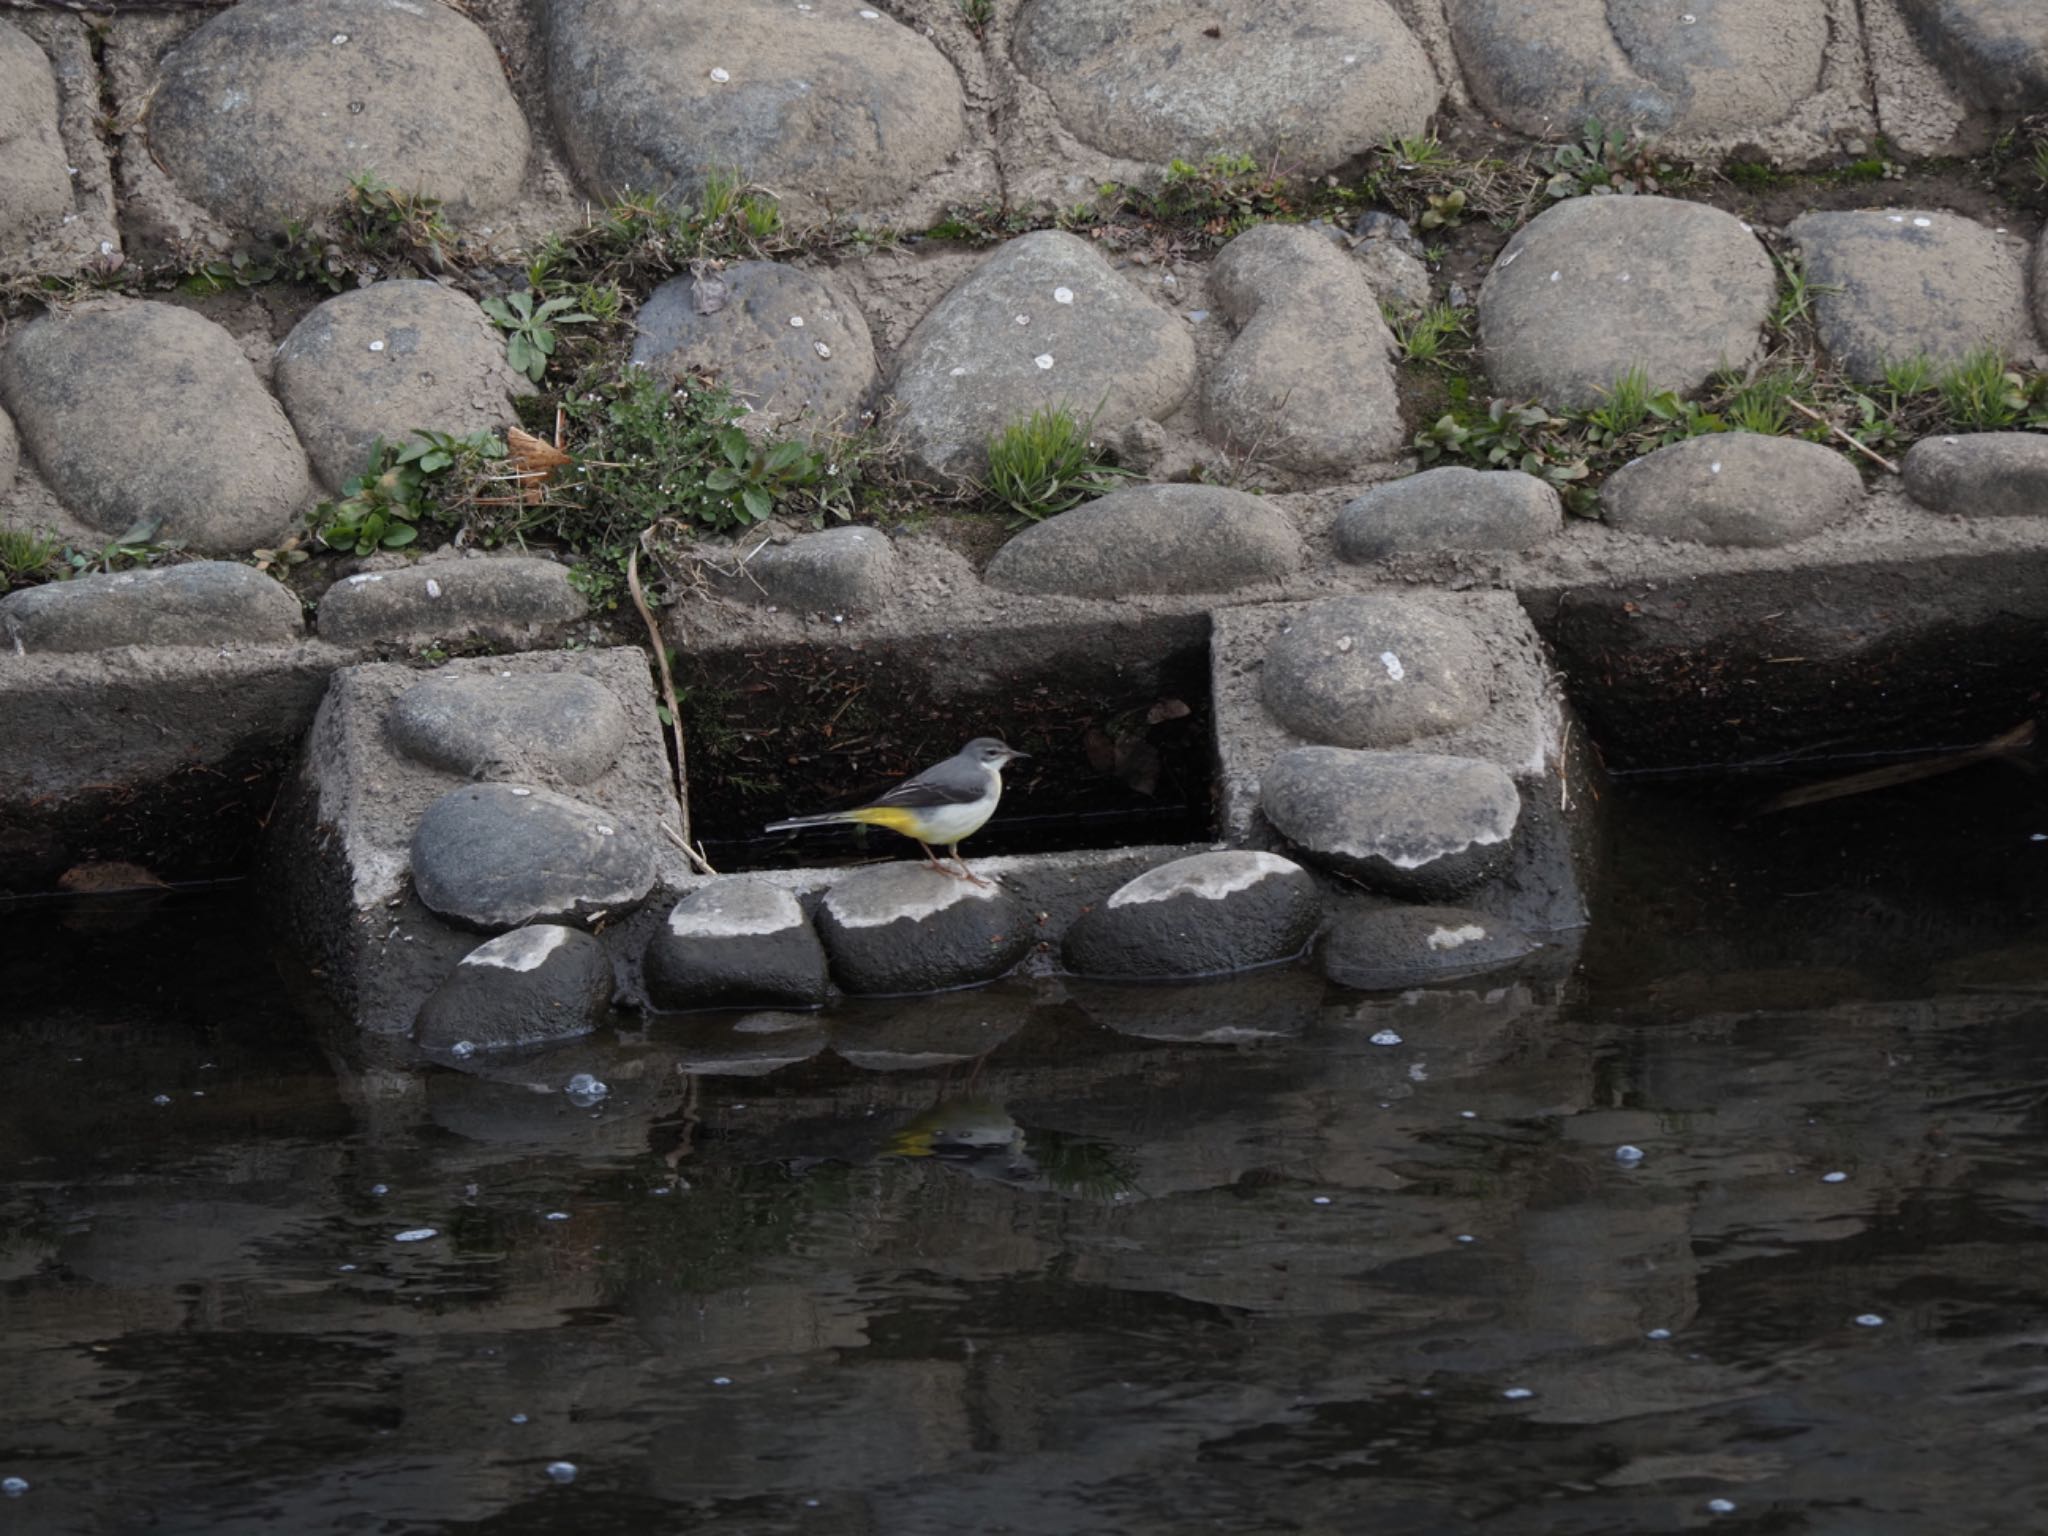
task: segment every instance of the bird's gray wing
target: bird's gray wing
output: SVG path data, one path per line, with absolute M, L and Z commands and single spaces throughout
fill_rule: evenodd
M 972 803 L 981 799 L 987 791 L 986 777 L 979 769 L 969 766 L 956 766 L 949 760 L 897 784 L 866 804 L 872 806 L 885 807 L 924 808 Z

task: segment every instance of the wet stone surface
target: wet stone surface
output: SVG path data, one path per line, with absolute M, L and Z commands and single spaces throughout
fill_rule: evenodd
M 581 618 L 588 604 L 570 581 L 568 567 L 538 557 L 488 556 L 424 562 L 359 573 L 334 582 L 320 598 L 315 621 L 321 638 L 340 644 L 468 637 L 492 638 L 515 644 L 534 639 L 552 627 Z
M 1490 113 L 1535 138 L 1571 138 L 1587 120 L 1639 127 L 1658 139 L 1754 133 L 1786 119 L 1818 87 L 1829 38 L 1829 9 L 1824 0 L 1718 0 L 1691 6 L 1663 5 L 1651 0 L 1556 0 L 1537 8 L 1521 0 L 1461 0 L 1446 9 L 1459 56 L 1475 98 Z
M 528 131 L 489 36 L 452 7 L 367 0 L 244 0 L 214 16 L 166 56 L 148 124 L 150 149 L 192 199 L 235 226 L 269 230 L 339 203 L 352 177 L 367 171 L 394 187 L 438 198 L 466 216 L 487 216 L 516 198 L 527 167 Z
M 835 881 L 820 906 L 816 923 L 830 959 L 832 975 L 849 994 L 905 994 L 940 990 L 992 980 L 1015 966 L 1036 939 L 1036 924 L 1022 904 L 997 886 L 975 884 L 945 875 L 923 864 L 904 861 L 870 867 Z
M 1404 441 L 1392 363 L 1393 343 L 1363 269 L 1328 239 L 1303 227 L 1266 224 L 1236 237 L 1221 251 L 1209 274 L 1211 297 L 1219 312 L 1240 329 L 1232 344 L 1203 381 L 1204 434 L 1227 449 L 1246 451 L 1255 443 L 1262 460 L 1314 474 L 1336 474 L 1371 460 L 1393 456 Z
M 1282 753 L 1267 767 L 1261 782 L 1260 806 L 1268 821 L 1304 858 L 1390 893 L 1427 901 L 1452 900 L 1469 890 L 1505 862 L 1520 813 L 1520 796 L 1512 779 L 1500 766 L 1477 759 L 1404 752 L 1363 752 L 1330 747 L 1306 747 Z
M 1988 346 L 2008 356 L 2029 356 L 2037 347 L 2029 317 L 2024 244 L 1963 217 L 1935 211 L 1897 210 L 1808 213 L 1786 229 L 1804 258 L 1820 339 L 1830 358 L 1861 383 L 1881 382 L 1886 362 L 1926 357 L 1940 369 Z
M 0 646 L 23 653 L 88 651 L 130 645 L 222 647 L 232 645 L 292 643 L 303 636 L 300 601 L 276 581 L 249 566 L 226 562 L 194 562 L 155 569 L 90 575 L 19 590 L 0 599 Z
M 1068 932 L 1064 946 L 1065 967 L 1079 975 L 1136 979 L 1217 975 L 1285 960 L 1299 953 L 1314 932 L 1321 915 L 1321 900 L 1312 876 L 1290 860 L 1265 852 L 1230 850 L 1199 854 L 1164 864 L 1126 883 L 1081 917 Z
M 1230 591 L 1288 576 L 1302 560 L 1300 538 L 1288 517 L 1259 497 L 1218 486 L 1162 484 L 1128 486 L 1027 529 L 1007 542 L 990 561 L 984 576 L 989 585 L 1013 591 L 1111 599 L 1138 594 Z
M 423 1047 L 466 1055 L 463 1046 L 478 1050 L 535 1044 L 585 1034 L 598 1026 L 610 1005 L 614 983 L 612 965 L 602 945 L 585 931 L 560 925 L 531 924 L 490 939 L 469 953 L 422 1005 L 413 1036 Z
M 1429 470 L 1378 486 L 1345 504 L 1336 521 L 1336 542 L 1342 559 L 1361 563 L 1399 554 L 1446 550 L 1519 551 L 1535 547 L 1561 532 L 1564 515 L 1556 489 L 1536 477 L 1514 470 L 1484 471 L 1454 466 Z
M 1479 636 L 1461 621 L 1389 594 L 1326 599 L 1306 607 L 1268 649 L 1261 688 L 1266 706 L 1285 728 L 1310 741 L 1344 747 L 1391 747 L 1458 728 L 1478 719 L 1487 709 L 1491 665 Z
M 517 424 L 513 397 L 534 392 L 531 383 L 507 364 L 503 336 L 468 296 L 427 281 L 386 281 L 335 296 L 316 307 L 290 332 L 278 352 L 274 385 L 323 483 L 333 491 L 367 468 L 375 440 L 401 445 L 420 427 L 460 436 Z
M 1555 409 L 1595 407 L 1619 376 L 1640 366 L 1655 389 L 1696 390 L 1719 368 L 1745 365 L 1761 352 L 1762 330 L 1776 295 L 1776 274 L 1762 243 L 1733 215 L 1698 204 L 1642 195 L 1571 198 L 1540 214 L 1511 238 L 1481 287 L 1478 318 L 1488 374 L 1497 391 L 1515 398 L 1534 398 Z
M 423 904 L 435 913 L 463 925 L 491 932 L 541 920 L 585 919 L 599 913 L 628 910 L 646 897 L 656 877 L 655 853 L 647 835 L 615 815 L 544 789 L 498 783 L 450 790 L 427 808 L 410 844 L 413 886 Z
M 1933 511 L 1967 517 L 2048 516 L 2048 436 L 2029 432 L 2004 432 L 1925 437 L 1907 453 L 1901 466 L 1907 491 L 1917 503 Z
M 1717 546 L 1769 548 L 1794 542 L 1854 516 L 1866 497 L 1861 477 L 1844 456 L 1827 447 L 1795 439 L 1729 431 L 1667 445 L 1612 474 L 1602 494 L 1604 517 L 1617 530 Z
M 304 452 L 281 406 L 263 387 L 233 337 L 194 311 L 162 303 L 121 299 L 96 301 L 32 321 L 15 331 L 0 359 L 0 391 L 36 466 L 69 508 L 109 535 L 152 526 L 157 542 L 176 540 L 197 553 L 238 553 L 277 543 L 314 494 Z
M 1517 928 L 1490 915 L 1459 907 L 1402 906 L 1370 910 L 1351 909 L 1339 915 L 1324 937 L 1319 954 L 1324 975 L 1338 985 L 1359 990 L 1395 990 L 1484 973 L 1509 966 L 1542 948 L 1540 944 Z
M 612 198 L 630 189 L 691 201 L 709 175 L 734 173 L 775 188 L 788 214 L 869 215 L 905 197 L 965 145 L 966 121 L 958 75 L 927 38 L 875 7 L 829 0 L 801 7 L 781 0 L 682 0 L 657 8 L 627 0 L 549 0 L 545 13 L 552 115 L 580 179 L 593 192 Z
M 19 249 L 38 233 L 56 225 L 73 207 L 72 188 L 58 126 L 58 97 L 50 65 L 40 46 L 8 21 L 0 18 L 0 256 Z
M 860 310 L 815 274 L 770 261 L 743 261 L 717 271 L 676 277 L 656 288 L 637 314 L 633 362 L 671 377 L 708 370 L 752 411 L 748 428 L 820 438 L 853 430 L 877 378 L 875 352 Z
M 681 899 L 648 942 L 643 962 L 648 994 L 655 1006 L 668 1009 L 727 1007 L 815 1007 L 827 1001 L 831 988 L 825 951 L 799 901 L 787 890 L 762 879 L 736 876 L 713 881 Z
M 418 762 L 473 779 L 527 778 L 577 785 L 592 781 L 612 766 L 628 734 L 625 711 L 613 692 L 596 679 L 578 673 L 528 673 L 506 676 L 484 675 L 432 677 L 409 688 L 393 702 L 387 721 L 397 748 Z
M 1104 435 L 1140 418 L 1159 420 L 1170 414 L 1196 384 L 1196 352 L 1185 321 L 1155 304 L 1113 268 L 1088 242 L 1062 231 L 1040 231 L 1008 241 L 923 317 L 899 353 L 891 388 L 908 453 L 922 472 L 950 485 L 970 480 L 985 468 L 988 436 L 1044 407 L 1064 407 Z
M 1305 173 L 1320 172 L 1394 137 L 1421 133 L 1441 92 L 1425 50 L 1385 0 L 1222 0 L 1194 9 L 1170 0 L 1025 0 L 1014 27 L 1015 60 L 1052 98 L 1068 128 L 1084 141 L 1113 155 L 1158 163 L 1230 152 L 1270 159 L 1282 154 Z

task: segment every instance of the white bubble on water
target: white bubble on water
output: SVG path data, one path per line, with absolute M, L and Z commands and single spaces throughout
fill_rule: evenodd
M 1667 1328 L 1659 1327 L 1648 1330 L 1645 1335 L 1646 1338 L 1655 1341 L 1663 1341 L 1672 1338 L 1672 1331 Z
M 1642 1149 L 1631 1144 L 1623 1144 L 1615 1149 L 1613 1155 L 1616 1162 L 1625 1165 L 1631 1166 L 1643 1162 L 1645 1155 Z
M 1723 1498 L 1716 1498 L 1708 1501 L 1705 1507 L 1709 1511 L 1716 1514 L 1726 1514 L 1735 1512 L 1737 1507 L 1734 1502 Z
M 574 1074 L 565 1086 L 564 1093 L 580 1106 L 587 1107 L 600 1101 L 609 1095 L 609 1086 L 588 1072 Z
M 389 1193 L 389 1186 L 383 1183 L 378 1183 L 370 1186 L 369 1192 L 371 1195 L 380 1197 Z
M 1472 1234 L 1457 1234 L 1455 1241 L 1462 1244 L 1469 1244 L 1476 1241 L 1476 1237 Z
M 578 1467 L 574 1463 L 566 1461 L 556 1461 L 548 1464 L 545 1469 L 545 1475 L 553 1482 L 566 1485 L 574 1481 L 578 1473 Z
M 1823 1175 L 1821 1182 L 1835 1184 L 1847 1181 L 1849 1175 L 1843 1171 L 1832 1171 Z
M 1876 1328 L 1884 1325 L 1885 1321 L 1883 1316 L 1873 1313 L 1865 1313 L 1857 1316 L 1854 1321 L 1857 1326 L 1868 1328 Z
M 414 1229 L 410 1229 L 394 1234 L 392 1241 L 406 1243 L 424 1241 L 438 1236 L 438 1229 L 425 1227 Z
M 515 1425 L 523 1425 L 529 1422 L 529 1416 L 522 1412 L 515 1412 L 509 1416 L 509 1422 Z
M 1533 1390 L 1525 1387 L 1513 1387 L 1503 1390 L 1501 1396 L 1505 1399 L 1515 1401 L 1530 1399 L 1535 1395 Z
M 732 1378 L 725 1376 L 712 1377 L 712 1384 L 721 1387 L 732 1385 Z
M 1370 1043 L 1377 1046 L 1388 1047 L 1403 1044 L 1401 1035 L 1391 1029 L 1382 1029 L 1369 1037 Z
M 167 1106 L 172 1102 L 171 1097 L 167 1094 L 160 1093 L 152 1097 L 151 1103 L 160 1106 Z
M 0 1479 L 0 1493 L 10 1498 L 18 1498 L 30 1490 L 31 1485 L 27 1480 L 17 1475 L 11 1475 Z
M 1332 1198 L 1326 1195 L 1318 1195 L 1311 1198 L 1313 1203 L 1320 1206 L 1329 1206 L 1332 1202 Z
M 570 1214 L 563 1211 L 551 1211 L 546 1213 L 544 1219 L 553 1222 L 570 1220 Z

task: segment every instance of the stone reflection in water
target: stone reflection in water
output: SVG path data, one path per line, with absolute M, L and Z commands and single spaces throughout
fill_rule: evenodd
M 1043 1533 L 1320 1530 L 1596 1532 L 1689 1529 L 1718 1497 L 1769 1528 L 1914 1533 L 2030 1528 L 2045 1486 L 2036 1451 L 2048 1155 L 2040 1150 L 2043 1006 L 2021 927 L 1951 990 L 1792 1007 L 1687 1008 L 1633 984 L 1603 1007 L 1594 982 L 1527 979 L 1362 996 L 1283 970 L 1204 988 L 1085 988 L 1054 981 L 815 1013 L 677 1015 L 537 1051 L 427 1060 L 406 1043 L 345 1036 L 326 1058 L 280 1021 L 271 984 L 208 957 L 240 924 L 172 902 L 126 940 L 137 955 L 185 955 L 210 992 L 197 1008 L 138 968 L 86 1005 L 54 927 L 36 965 L 0 960 L 18 1007 L 6 1025 L 15 1110 L 0 1127 L 0 1375 L 9 1383 L 0 1470 L 31 1485 L 7 1513 L 24 1530 L 512 1529 Z M 581 1073 L 608 1085 L 602 1098 L 565 1091 Z

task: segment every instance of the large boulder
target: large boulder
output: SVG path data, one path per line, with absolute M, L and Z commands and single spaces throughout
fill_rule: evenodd
M 428 281 L 386 281 L 335 296 L 315 307 L 296 325 L 278 350 L 275 376 L 278 393 L 322 481 L 333 491 L 366 469 L 374 442 L 406 443 L 418 428 L 463 435 L 516 425 L 513 396 L 533 393 L 533 385 L 507 363 L 503 336 L 469 296 Z
M 1142 594 L 1226 592 L 1287 577 L 1301 564 L 1300 538 L 1288 517 L 1264 499 L 1223 487 L 1189 484 L 1131 485 L 1027 529 L 1005 544 L 990 561 L 984 577 L 990 585 L 1017 592 L 1113 599 Z
M 1763 327 L 1776 299 L 1776 274 L 1765 248 L 1736 217 L 1705 205 L 1652 196 L 1574 197 L 1547 210 L 1511 237 L 1481 287 L 1479 321 L 1487 372 L 1497 392 L 1559 408 L 1591 408 L 1631 368 L 1643 368 L 1653 388 L 1686 391 L 1701 387 L 1718 368 L 1743 366 L 1760 354 Z
M 1424 901 L 1452 900 L 1473 888 L 1505 863 L 1520 815 L 1520 796 L 1508 772 L 1485 760 L 1406 752 L 1370 752 L 1308 746 L 1279 754 L 1261 776 L 1260 807 L 1269 822 L 1305 859 L 1390 893 Z
M 1367 562 L 1398 554 L 1444 550 L 1475 550 L 1508 553 L 1532 548 L 1561 532 L 1563 515 L 1559 494 L 1548 482 L 1517 470 L 1480 470 L 1448 465 L 1379 485 L 1348 502 L 1338 513 L 1335 530 L 1338 552 L 1346 561 Z
M 369 173 L 394 189 L 441 199 L 466 220 L 490 214 L 518 198 L 530 146 L 526 124 L 489 36 L 452 6 L 377 0 L 243 0 L 211 18 L 165 56 L 149 119 L 148 148 L 188 194 L 215 214 L 237 225 L 268 230 L 337 204 L 357 174 Z
M 1860 383 L 1882 382 L 1886 363 L 1924 357 L 1943 367 L 1987 347 L 2007 356 L 2024 356 L 2034 350 L 2023 244 L 1958 215 L 1908 210 L 1809 213 L 1793 221 L 1786 231 L 1802 254 L 1821 342 L 1830 357 Z
M 1918 38 L 1960 96 L 1975 106 L 1994 113 L 2015 115 L 2048 111 L 2048 10 L 2027 0 L 1900 0 L 1901 7 Z
M 815 274 L 778 262 L 746 260 L 720 270 L 676 277 L 659 286 L 637 313 L 633 362 L 669 377 L 708 371 L 751 411 L 748 428 L 823 439 L 855 429 L 877 376 L 874 348 L 862 313 Z
M 894 862 L 864 869 L 835 882 L 821 902 L 817 922 L 835 977 L 847 993 L 873 995 L 930 992 L 992 980 L 1012 968 L 1036 941 L 1034 918 L 1017 899 L 993 884 L 975 884 L 914 862 Z
M 39 46 L 9 22 L 0 19 L 0 254 L 10 254 L 24 247 L 32 237 L 58 224 L 73 207 L 72 187 L 58 125 L 58 97 L 50 63 Z
M 1081 139 L 1115 156 L 1161 163 L 1222 153 L 1251 153 L 1263 161 L 1282 158 L 1303 172 L 1320 173 L 1393 137 L 1421 133 L 1442 94 L 1429 58 L 1393 7 L 1380 0 L 1215 0 L 1194 8 L 1176 0 L 1025 0 L 1013 32 L 1016 61 L 1051 97 L 1066 125 Z
M 1994 432 L 1927 437 L 1914 445 L 1902 463 L 1905 487 L 1914 501 L 1935 511 L 1968 517 L 2048 516 L 2048 435 L 2031 432 Z
M 424 1047 L 467 1055 L 470 1050 L 527 1045 L 588 1033 L 599 1025 L 611 1002 L 614 983 L 612 965 L 601 943 L 582 930 L 559 925 L 534 924 L 491 938 L 470 952 L 421 1006 L 413 1036 Z
M 0 598 L 0 647 L 26 653 L 90 651 L 128 645 L 217 647 L 250 644 L 286 644 L 300 639 L 304 630 L 300 601 L 275 580 L 249 566 L 227 562 L 195 562 L 167 567 L 93 575 L 27 588 Z
M 494 932 L 538 921 L 573 921 L 631 909 L 648 895 L 656 875 L 655 851 L 646 833 L 601 810 L 542 788 L 495 783 L 452 788 L 426 809 L 411 841 L 413 888 L 427 909 L 462 926 Z
M 1113 269 L 1090 243 L 1062 231 L 1040 231 L 1007 241 L 925 315 L 900 349 L 892 386 L 904 447 L 919 470 L 948 485 L 971 483 L 985 471 L 987 438 L 1043 407 L 1063 407 L 1102 434 L 1141 418 L 1162 419 L 1171 414 L 1196 383 L 1196 355 L 1186 322 L 1159 307 Z
M 111 536 L 154 525 L 156 538 L 202 553 L 238 553 L 280 542 L 314 494 L 305 455 L 282 408 L 261 384 L 239 346 L 225 330 L 189 309 L 155 302 L 107 298 L 43 316 L 18 329 L 0 360 L 0 390 L 39 471 L 69 508 Z
M 1187 978 L 1222 974 L 1277 962 L 1298 955 L 1316 930 L 1322 905 L 1314 879 L 1293 861 L 1262 851 L 1228 850 L 1197 854 L 1161 865 L 1124 884 L 1074 922 L 1063 945 L 1066 968 L 1083 975 L 1130 978 Z
M 1638 126 L 1659 139 L 1747 135 L 1784 121 L 1818 88 L 1831 33 L 1827 0 L 1717 0 L 1685 9 L 1635 0 L 1462 0 L 1447 8 L 1453 39 L 1474 95 L 1489 115 L 1535 138 L 1571 138 L 1587 120 Z
M 1231 346 L 1206 374 L 1203 391 L 1204 432 L 1211 440 L 1287 469 L 1323 476 L 1352 472 L 1363 463 L 1396 455 L 1405 440 L 1392 364 L 1392 340 L 1364 271 L 1329 240 L 1305 227 L 1267 224 L 1238 235 L 1221 252 L 1208 274 L 1212 303 L 1239 331 Z
M 1308 605 L 1269 647 L 1262 671 L 1262 695 L 1267 708 L 1286 729 L 1310 741 L 1345 747 L 1391 747 L 1468 725 L 1486 713 L 1492 667 L 1483 642 L 1468 624 L 1433 609 L 1395 595 L 1367 594 L 1327 599 Z
M 1717 546 L 1776 547 L 1807 537 L 1852 516 L 1865 501 L 1861 476 L 1840 452 L 1803 440 L 1736 432 L 1703 436 L 1670 444 L 1628 464 L 1611 476 L 1602 491 L 1602 512 L 1609 525 L 1622 531 Z
M 773 188 L 786 207 L 799 214 L 861 215 L 889 206 L 945 165 L 967 142 L 967 124 L 959 77 L 930 40 L 875 7 L 846 2 L 798 6 L 779 0 L 548 0 L 545 23 L 551 112 L 577 174 L 590 190 L 610 199 L 631 189 L 694 202 L 708 176 L 735 173 Z
M 788 890 L 758 877 L 736 876 L 715 880 L 683 897 L 648 942 L 643 961 L 647 990 L 654 1005 L 667 1010 L 738 1006 L 762 1008 L 817 1007 L 829 999 L 830 983 L 826 954 L 816 932 L 795 896 Z
M 617 697 L 596 678 L 574 672 L 431 676 L 406 690 L 393 702 L 387 721 L 393 745 L 417 762 L 471 779 L 526 778 L 577 785 L 588 783 L 612 767 L 629 733 L 625 712 Z

